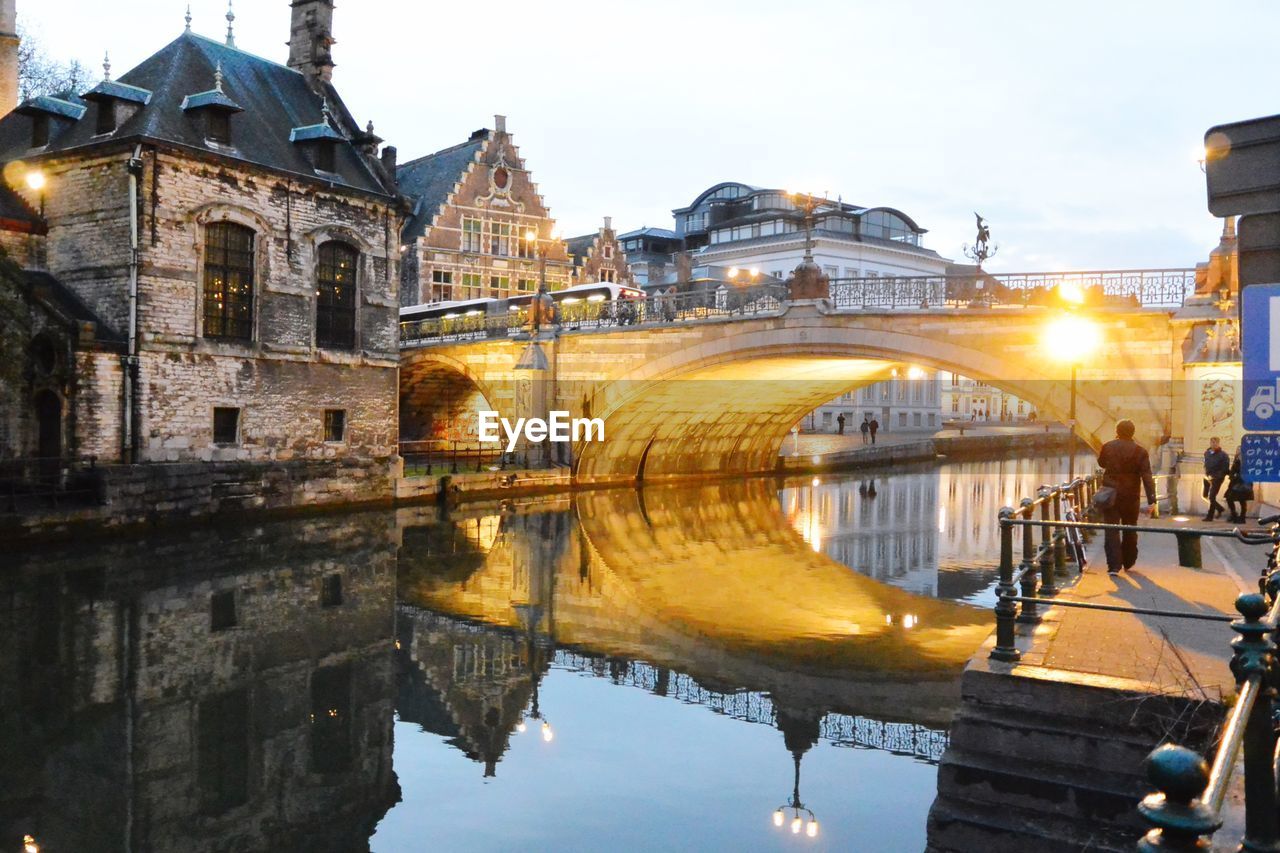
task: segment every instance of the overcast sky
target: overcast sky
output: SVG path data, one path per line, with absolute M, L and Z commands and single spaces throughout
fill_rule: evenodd
M 1280 112 L 1280 4 L 1271 0 L 1107 0 L 998 0 L 704 0 L 469 2 L 434 0 L 340 0 L 335 17 L 335 82 L 358 121 L 372 120 L 403 161 L 461 141 L 501 112 L 566 236 L 592 231 L 606 214 L 621 228 L 671 225 L 670 211 L 721 180 L 832 194 L 858 204 L 897 206 L 930 231 L 924 245 L 955 259 L 973 235 L 973 211 L 984 214 L 1001 249 L 989 268 L 1003 271 L 1189 266 L 1205 258 L 1221 227 L 1206 212 L 1203 176 L 1197 163 L 1205 130 L 1213 124 Z M 131 0 L 125 5 L 84 0 L 18 0 L 19 19 L 56 57 L 81 59 L 97 70 L 107 48 L 120 75 L 182 32 L 186 0 Z M 238 46 L 282 63 L 287 55 L 289 0 L 240 0 L 235 9 Z M 194 29 L 217 38 L 225 35 L 225 0 L 193 0 Z

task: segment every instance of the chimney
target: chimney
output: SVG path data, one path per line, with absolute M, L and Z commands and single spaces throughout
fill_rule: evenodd
M 604 216 L 604 228 L 607 232 L 612 230 L 612 216 Z
M 304 74 L 313 89 L 319 90 L 322 84 L 331 82 L 334 65 L 330 49 L 335 42 L 332 34 L 334 5 L 333 0 L 292 0 L 288 66 Z
M 0 116 L 8 114 L 18 105 L 19 92 L 18 79 L 18 59 L 19 41 L 16 31 L 16 0 L 0 0 Z
M 506 116 L 502 115 L 494 115 L 495 127 L 495 131 L 498 133 L 506 133 Z

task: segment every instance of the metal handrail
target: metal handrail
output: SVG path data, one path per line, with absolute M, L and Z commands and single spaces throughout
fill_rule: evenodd
M 1065 578 L 1074 550 L 1071 534 L 1076 531 L 1082 539 L 1100 531 L 1127 531 L 1177 535 L 1180 555 L 1186 566 L 1200 566 L 1199 538 L 1230 538 L 1249 544 L 1263 544 L 1271 540 L 1243 530 L 1215 531 L 1146 525 L 1129 525 L 1067 519 L 1065 511 L 1091 512 L 1093 496 L 1102 485 L 1105 475 L 1101 471 L 1060 485 L 1042 487 L 1035 497 L 1024 498 L 1017 509 L 1008 506 L 999 512 L 1001 551 L 995 606 L 996 642 L 989 655 L 992 660 L 1015 662 L 1022 657 L 1015 644 L 1017 624 L 1038 624 L 1042 619 L 1037 607 L 1041 604 L 1061 604 L 1068 607 L 1084 606 L 1058 598 L 1058 577 Z M 1162 474 L 1152 479 L 1166 482 L 1166 494 L 1156 496 L 1156 502 L 1168 501 L 1176 512 L 1178 474 Z M 1019 529 L 1023 530 L 1021 563 L 1014 566 L 1014 534 Z M 1117 612 L 1145 613 L 1144 609 L 1093 605 L 1084 609 L 1105 609 Z M 1203 618 L 1203 614 L 1188 615 L 1175 611 L 1160 611 L 1149 614 L 1174 618 Z M 1225 622 L 1231 617 L 1214 618 Z
M 1242 617 L 1230 625 L 1239 636 L 1234 641 L 1231 668 L 1239 686 L 1238 697 L 1221 732 L 1211 768 L 1199 754 L 1182 746 L 1166 744 L 1153 751 L 1146 760 L 1147 778 L 1158 791 L 1144 798 L 1138 807 L 1139 814 L 1154 827 L 1136 846 L 1140 852 L 1209 850 L 1210 836 L 1223 825 L 1221 813 L 1235 765 L 1243 753 L 1245 801 L 1245 835 L 1239 850 L 1268 851 L 1280 849 L 1280 817 L 1277 813 L 1277 734 L 1275 726 L 1277 669 L 1275 637 L 1280 618 L 1280 572 L 1276 572 L 1276 549 L 1272 550 L 1266 576 L 1259 582 L 1264 592 L 1239 596 L 1235 606 Z M 1280 548 L 1280 532 L 1272 535 Z

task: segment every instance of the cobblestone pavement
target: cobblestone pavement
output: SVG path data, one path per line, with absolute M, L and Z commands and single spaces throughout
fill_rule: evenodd
M 1234 692 L 1234 681 L 1229 672 L 1230 642 L 1235 635 L 1225 623 L 1067 608 L 1058 608 L 1052 612 L 1056 633 L 1051 626 L 1042 666 L 1141 682 L 1156 692 L 1178 692 L 1215 698 Z M 1107 574 L 1101 535 L 1088 548 L 1089 566 L 1077 584 L 1061 594 L 1064 598 L 1094 603 L 1194 613 L 1235 614 L 1233 600 L 1242 591 L 1252 591 L 1263 550 L 1222 540 L 1203 539 L 1203 569 L 1179 568 L 1175 536 L 1147 533 L 1140 536 L 1139 561 L 1131 570 L 1115 576 Z M 1155 522 L 1159 525 L 1228 530 L 1228 525 L 1188 520 Z

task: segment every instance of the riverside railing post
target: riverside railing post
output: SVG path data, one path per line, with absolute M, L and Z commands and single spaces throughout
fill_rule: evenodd
M 1017 661 L 1021 656 L 1015 645 L 1015 624 L 1018 608 L 1012 597 L 1016 595 L 1017 589 L 1013 583 L 1013 519 L 1016 511 L 1006 506 L 1000 510 L 999 517 L 1001 549 L 997 590 L 997 602 L 995 606 L 996 628 L 996 643 L 990 654 L 991 659 L 1009 662 Z
M 1137 845 L 1139 853 L 1207 853 L 1212 847 L 1207 838 L 1221 826 L 1222 822 L 1211 807 L 1199 799 L 1209 781 L 1209 767 L 1200 755 L 1184 747 L 1167 744 L 1150 753 L 1145 763 L 1148 780 L 1160 792 L 1146 796 L 1138 807 L 1139 814 L 1154 827 Z
M 1040 511 L 1042 535 L 1040 551 L 1040 567 L 1041 597 L 1051 597 L 1057 594 L 1053 534 L 1053 529 L 1051 521 L 1051 490 L 1046 486 L 1039 490 Z
M 1056 577 L 1063 577 L 1067 576 L 1066 567 L 1066 530 L 1060 526 L 1054 528 L 1054 568 Z M 1054 489 L 1053 498 L 1053 516 L 1055 521 L 1060 523 L 1063 519 L 1063 488 Z
M 1245 838 L 1240 849 L 1244 851 L 1274 851 L 1280 848 L 1280 822 L 1277 815 L 1277 799 L 1274 760 L 1277 738 L 1272 722 L 1274 691 L 1271 680 L 1274 662 L 1275 643 L 1268 637 L 1274 626 L 1262 621 L 1270 609 L 1265 596 L 1256 593 L 1239 596 L 1235 606 L 1244 618 L 1230 625 L 1240 636 L 1231 643 L 1235 652 L 1230 667 L 1240 686 L 1254 677 L 1261 679 L 1261 689 L 1245 725 L 1243 749 L 1245 804 Z
M 1020 586 L 1022 598 L 1031 598 L 1036 595 L 1037 569 L 1037 562 L 1035 540 L 1035 525 L 1028 523 L 1021 527 L 1023 539 L 1023 554 L 1020 569 L 1022 573 Z M 1021 612 L 1017 619 L 1018 622 L 1026 624 L 1039 624 L 1041 620 L 1036 602 L 1027 601 L 1021 603 Z M 1033 521 L 1034 500 L 1025 497 L 1021 502 L 1021 518 L 1027 522 Z

